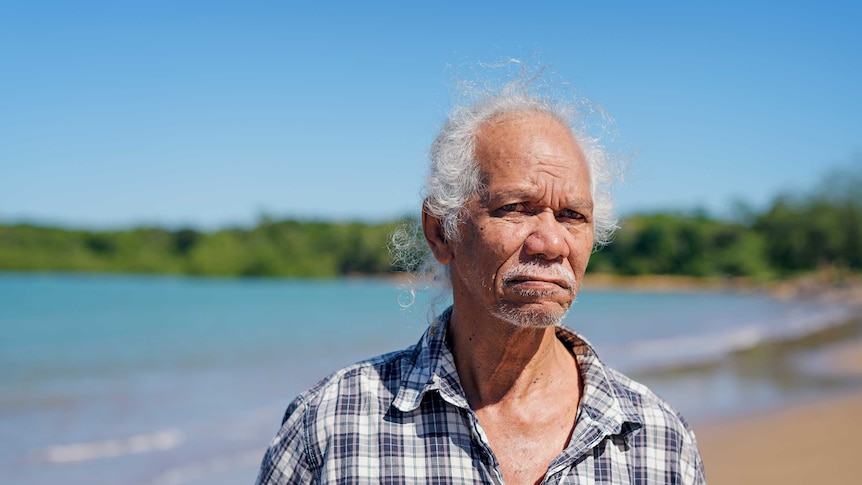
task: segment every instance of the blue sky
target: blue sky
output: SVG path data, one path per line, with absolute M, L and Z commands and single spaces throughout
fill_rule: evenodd
M 455 79 L 472 77 L 470 65 L 515 57 L 551 64 L 555 75 L 614 116 L 616 133 L 610 148 L 632 155 L 627 183 L 617 191 L 622 213 L 703 207 L 726 216 L 734 199 L 762 207 L 778 193 L 811 188 L 827 170 L 862 154 L 862 34 L 859 2 L 669 2 L 665 1 L 479 2 L 192 2 L 48 2 L 31 0 L 0 2 L 0 222 L 28 221 L 82 227 L 126 227 L 137 224 L 188 225 L 206 228 L 253 223 L 259 215 L 381 220 L 417 210 L 427 148 L 450 106 Z

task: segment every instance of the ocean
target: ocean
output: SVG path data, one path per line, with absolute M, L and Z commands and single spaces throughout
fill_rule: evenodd
M 0 483 L 24 485 L 53 483 L 155 485 L 253 483 L 262 453 L 279 426 L 283 410 L 297 394 L 342 365 L 416 343 L 428 323 L 432 295 L 420 292 L 414 301 L 398 281 L 383 279 L 295 280 L 271 279 L 210 279 L 185 277 L 0 273 Z M 775 300 L 762 295 L 715 292 L 658 293 L 583 290 L 563 322 L 590 340 L 606 363 L 643 380 L 691 419 L 705 419 L 769 408 L 819 390 L 789 385 L 769 373 L 718 365 L 730 356 L 819 332 L 848 318 L 850 310 L 841 306 Z M 794 366 L 805 372 L 804 362 L 782 364 L 782 373 Z

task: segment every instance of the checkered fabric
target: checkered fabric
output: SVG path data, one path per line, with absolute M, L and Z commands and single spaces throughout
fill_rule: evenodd
M 426 331 L 419 343 L 404 350 L 355 364 L 336 372 L 296 398 L 287 409 L 282 426 L 265 454 L 257 481 L 261 485 L 312 483 L 365 484 L 380 483 L 419 483 L 448 484 L 503 483 L 501 471 L 488 440 L 461 387 L 451 353 L 444 340 L 451 309 Z M 542 483 L 673 484 L 705 483 L 703 467 L 693 432 L 678 413 L 644 386 L 603 365 L 588 342 L 564 327 L 558 327 L 557 336 L 576 354 L 584 380 L 584 390 L 573 435 L 567 447 L 550 464 Z

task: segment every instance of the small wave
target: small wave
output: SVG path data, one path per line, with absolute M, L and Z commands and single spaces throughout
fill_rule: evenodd
M 44 449 L 39 453 L 41 460 L 53 463 L 68 463 L 79 462 L 97 459 L 110 458 L 125 455 L 168 450 L 174 448 L 183 441 L 183 435 L 179 430 L 169 429 L 153 433 L 137 435 L 125 438 L 91 442 L 51 446 Z
M 207 476 L 224 473 L 238 468 L 258 466 L 263 456 L 262 449 L 256 449 L 229 455 L 224 455 L 208 460 L 189 463 L 168 470 L 154 479 L 151 485 L 180 485 L 201 479 Z
M 637 341 L 626 345 L 623 362 L 633 367 L 652 369 L 658 369 L 680 365 L 714 362 L 736 352 L 755 348 L 761 345 L 784 342 L 806 337 L 847 321 L 852 313 L 848 308 L 831 308 L 818 311 L 783 314 L 780 326 L 772 321 L 759 321 L 729 329 L 719 333 L 692 335 Z
M 752 347 L 763 342 L 766 338 L 762 330 L 755 325 L 739 328 L 732 332 L 720 335 L 708 335 L 686 336 L 647 340 L 633 343 L 629 349 L 630 354 L 645 362 L 661 365 L 687 363 L 712 360 L 727 354 L 735 350 Z

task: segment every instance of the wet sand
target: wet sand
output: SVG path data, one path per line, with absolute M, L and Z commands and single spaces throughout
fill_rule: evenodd
M 860 483 L 860 469 L 862 465 L 862 390 L 849 394 L 826 397 L 820 400 L 769 413 L 695 427 L 706 470 L 708 482 L 712 485 L 731 484 L 794 484 L 827 483 Z M 862 341 L 853 341 L 836 346 L 832 355 L 835 373 L 862 375 Z

